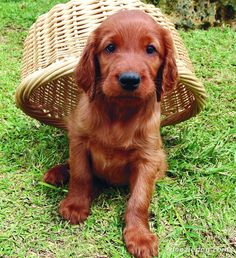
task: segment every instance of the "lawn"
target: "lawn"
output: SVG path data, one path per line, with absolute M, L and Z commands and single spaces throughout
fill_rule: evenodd
M 60 130 L 44 125 L 28 117 L 15 107 L 14 96 L 15 90 L 20 81 L 21 59 L 24 39 L 30 26 L 35 20 L 37 16 L 49 10 L 58 1 L 40 0 L 10 1 L 2 0 L 0 4 L 0 141 L 0 257 L 115 257 L 130 257 L 122 241 L 123 216 L 128 190 L 126 189 L 109 188 L 93 203 L 91 215 L 83 225 L 73 226 L 62 220 L 58 213 L 58 204 L 66 194 L 64 189 L 52 189 L 40 184 L 44 172 L 52 166 L 65 160 L 68 155 L 68 143 L 65 134 Z M 180 31 L 196 70 L 197 75 L 205 85 L 208 95 L 208 101 L 204 111 L 196 117 L 175 126 L 163 128 L 162 133 L 166 151 L 168 155 L 169 170 L 166 177 L 157 183 L 150 209 L 150 226 L 160 239 L 160 257 L 236 257 L 236 225 L 235 221 L 236 207 L 235 199 L 236 165 L 236 58 L 236 34 L 231 28 L 212 28 L 207 31 L 198 30 L 185 32 Z

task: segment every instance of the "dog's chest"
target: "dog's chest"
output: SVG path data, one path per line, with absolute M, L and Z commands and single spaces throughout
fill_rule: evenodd
M 90 151 L 93 171 L 98 177 L 102 178 L 106 181 L 111 184 L 120 185 L 127 184 L 129 177 L 129 164 L 132 160 L 134 156 L 134 152 L 135 151 L 110 148 L 102 146 L 102 147 L 97 143 L 91 143 L 90 146 Z
M 96 128 L 90 135 L 88 142 L 88 148 L 90 152 L 91 156 L 93 170 L 96 175 L 103 178 L 107 181 L 112 184 L 127 184 L 129 180 L 130 166 L 140 158 L 140 146 L 142 146 L 146 140 L 146 135 L 140 132 L 140 128 L 136 126 L 136 123 L 130 123 L 125 126 L 118 122 L 108 125 L 104 124 L 100 127 Z

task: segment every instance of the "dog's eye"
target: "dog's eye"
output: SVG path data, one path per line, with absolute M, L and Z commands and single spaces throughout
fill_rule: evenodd
M 150 46 L 149 44 L 146 48 L 146 53 L 148 54 L 152 54 L 156 52 L 157 52 L 155 47 L 154 46 L 150 44 Z
M 116 49 L 116 45 L 112 43 L 108 45 L 107 45 L 105 49 L 106 52 L 109 53 L 114 53 Z

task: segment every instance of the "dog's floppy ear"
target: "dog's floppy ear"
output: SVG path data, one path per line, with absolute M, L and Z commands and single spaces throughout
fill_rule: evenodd
M 94 37 L 95 36 L 91 35 L 88 40 L 81 57 L 79 62 L 75 70 L 75 81 L 79 88 L 80 88 L 85 92 L 87 93 L 91 102 L 94 98 L 96 93 L 96 86 L 99 74 L 99 64 L 95 52 L 96 47 Z
M 160 101 L 161 97 L 161 94 L 172 91 L 174 89 L 178 82 L 178 75 L 176 63 L 175 59 L 174 48 L 170 33 L 165 29 L 163 29 L 162 36 L 162 38 L 164 46 L 164 51 L 163 62 L 157 73 L 157 101 Z

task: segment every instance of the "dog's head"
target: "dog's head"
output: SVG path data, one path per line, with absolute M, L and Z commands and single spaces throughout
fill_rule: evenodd
M 121 11 L 111 16 L 102 23 L 92 34 L 89 38 L 78 65 L 75 72 L 76 80 L 77 84 L 88 94 L 91 100 L 95 97 L 96 93 L 105 95 L 107 97 L 120 100 L 124 99 L 132 101 L 136 99 L 144 100 L 156 94 L 158 102 L 160 100 L 161 92 L 171 91 L 177 83 L 177 70 L 175 61 L 173 43 L 169 32 L 156 23 L 149 15 L 141 11 L 135 11 Z

